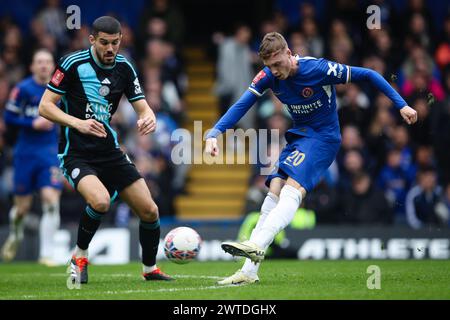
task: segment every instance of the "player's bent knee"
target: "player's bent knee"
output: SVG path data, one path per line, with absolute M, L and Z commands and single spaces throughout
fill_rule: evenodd
M 145 221 L 152 222 L 156 221 L 159 217 L 159 210 L 157 205 L 153 203 L 146 206 L 139 214 L 140 218 Z
M 105 197 L 103 198 L 98 198 L 93 200 L 89 203 L 92 208 L 96 211 L 98 212 L 102 212 L 106 213 L 109 210 L 110 206 L 110 201 L 109 197 Z
M 42 202 L 46 203 L 51 204 L 57 203 L 59 200 L 60 192 L 54 189 L 47 189 L 43 188 L 41 192 L 41 198 Z

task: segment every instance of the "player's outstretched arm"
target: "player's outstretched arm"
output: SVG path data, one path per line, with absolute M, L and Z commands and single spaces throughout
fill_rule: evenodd
M 47 89 L 46 89 L 41 99 L 39 106 L 39 114 L 43 117 L 51 121 L 77 130 L 84 134 L 92 135 L 103 138 L 107 136 L 106 131 L 103 125 L 99 122 L 93 119 L 83 120 L 79 119 L 68 114 L 62 111 L 57 105 L 61 97 L 61 95 L 55 93 Z
M 156 117 L 154 113 L 150 107 L 145 99 L 139 99 L 131 104 L 138 115 L 137 126 L 138 131 L 140 135 L 146 135 L 155 131 L 156 129 Z
M 210 130 L 206 137 L 206 144 L 204 152 L 212 156 L 216 156 L 219 154 L 219 150 L 216 137 L 228 129 L 233 128 L 235 124 L 239 121 L 252 106 L 256 102 L 257 98 L 256 95 L 247 90 L 238 100 L 236 103 L 231 106 L 228 110 L 219 120 L 215 125 L 213 129 Z
M 351 81 L 354 82 L 365 81 L 369 81 L 377 88 L 381 91 L 388 97 L 392 100 L 396 108 L 400 110 L 400 113 L 403 118 L 409 125 L 414 124 L 417 120 L 417 112 L 413 109 L 407 105 L 405 101 L 389 83 L 377 72 L 373 70 L 367 68 L 355 67 L 351 67 Z

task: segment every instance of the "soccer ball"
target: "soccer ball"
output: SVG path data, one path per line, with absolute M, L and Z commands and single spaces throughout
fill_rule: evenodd
M 171 261 L 178 264 L 185 264 L 195 259 L 199 252 L 201 245 L 202 240 L 197 232 L 191 228 L 187 227 L 179 227 L 170 231 L 166 236 L 164 240 L 164 252 L 167 258 Z

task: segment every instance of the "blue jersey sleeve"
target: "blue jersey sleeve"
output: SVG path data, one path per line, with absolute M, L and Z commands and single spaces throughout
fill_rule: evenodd
M 32 127 L 32 123 L 34 119 L 30 117 L 26 117 L 24 114 L 24 107 L 27 102 L 27 96 L 25 90 L 19 86 L 15 86 L 11 92 L 5 109 L 4 119 L 7 124 L 17 126 L 30 128 Z
M 400 109 L 408 105 L 405 101 L 389 83 L 377 72 L 373 70 L 365 68 L 359 67 L 353 67 L 353 65 L 350 69 L 350 79 L 352 82 L 369 81 L 378 89 L 382 92 L 393 101 L 394 104 L 397 109 Z
M 254 94 L 258 97 L 261 97 L 264 93 L 265 91 L 271 87 L 272 79 L 273 81 L 273 76 L 269 68 L 266 67 L 260 71 L 254 78 L 248 89 L 248 90 Z
M 239 99 L 236 103 L 232 105 L 216 124 L 212 130 L 207 134 L 206 139 L 210 138 L 214 138 L 224 132 L 228 129 L 233 127 L 245 114 L 252 106 L 257 100 L 257 95 L 247 90 Z
M 320 84 L 324 85 L 328 85 L 343 84 L 349 82 L 350 76 L 350 67 L 344 64 L 339 63 L 331 61 L 322 58 L 318 59 L 318 63 L 315 71 L 319 80 Z

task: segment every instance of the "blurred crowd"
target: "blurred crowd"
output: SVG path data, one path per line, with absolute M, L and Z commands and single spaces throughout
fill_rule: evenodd
M 220 98 L 222 114 L 228 105 L 241 94 L 257 71 L 263 67 L 257 56 L 259 42 L 267 32 L 276 31 L 284 34 L 293 53 L 302 56 L 323 57 L 341 63 L 374 69 L 386 78 L 418 113 L 418 123 L 412 126 L 406 125 L 389 99 L 369 83 L 354 83 L 336 86 L 338 113 L 341 125 L 342 145 L 337 158 L 319 184 L 305 199 L 302 206 L 315 212 L 317 224 L 406 225 L 416 229 L 420 228 L 450 226 L 450 77 L 450 11 L 443 24 L 436 26 L 424 0 L 410 0 L 399 10 L 394 10 L 388 1 L 372 1 L 380 7 L 381 29 L 367 29 L 365 8 L 356 1 L 327 1 L 327 13 L 317 11 L 314 2 L 299 1 L 299 21 L 293 24 L 289 22 L 282 8 L 260 24 L 260 28 L 254 34 L 246 24 L 237 24 L 232 34 L 215 33 L 212 40 L 217 46 L 217 61 L 218 78 L 216 92 Z M 243 128 L 279 129 L 282 135 L 291 125 L 287 110 L 269 91 L 253 110 L 238 124 Z M 247 199 L 246 213 L 259 209 L 265 195 L 264 177 L 258 177 L 260 166 L 256 165 Z M 269 151 L 279 153 L 286 141 L 272 141 Z
M 237 22 L 232 33 L 219 32 L 212 35 L 217 61 L 215 92 L 219 99 L 222 114 L 242 94 L 262 65 L 257 56 L 259 43 L 266 32 L 277 31 L 285 36 L 293 53 L 302 56 L 324 57 L 345 64 L 371 68 L 383 75 L 418 113 L 418 123 L 413 126 L 405 125 L 389 99 L 368 83 L 336 86 L 339 117 L 342 131 L 342 146 L 336 159 L 319 185 L 305 199 L 303 206 L 314 211 L 318 224 L 397 224 L 420 228 L 431 226 L 449 226 L 450 217 L 450 18 L 449 14 L 438 27 L 424 0 L 407 0 L 400 9 L 392 7 L 389 1 L 374 0 L 381 10 L 381 29 L 366 28 L 367 10 L 357 1 L 329 1 L 325 12 L 319 11 L 312 1 L 299 1 L 299 20 L 294 23 L 288 20 L 281 1 L 275 1 L 280 7 L 256 27 Z M 138 27 L 134 29 L 121 19 L 123 37 L 120 51 L 138 68 L 147 99 L 157 116 L 158 128 L 156 134 L 138 138 L 135 131 L 136 115 L 127 100 L 123 99 L 112 122 L 119 134 L 121 146 L 131 157 L 149 185 L 163 217 L 175 215 L 174 198 L 183 191 L 188 167 L 174 166 L 170 160 L 170 152 L 174 143 L 170 138 L 172 132 L 181 126 L 186 117 L 184 99 L 188 87 L 181 51 L 186 39 L 187 18 L 176 4 L 167 0 L 153 0 L 141 10 Z M 10 207 L 12 183 L 11 162 L 14 130 L 5 126 L 2 115 L 11 87 L 29 74 L 28 66 L 34 49 L 46 47 L 58 58 L 70 52 L 88 47 L 89 25 L 82 25 L 79 30 L 66 30 L 66 12 L 59 0 L 47 0 L 30 22 L 28 30 L 22 29 L 9 17 L 0 17 L 0 208 Z M 278 129 L 282 135 L 291 126 L 287 109 L 269 92 L 258 103 L 239 123 L 239 127 Z M 85 204 L 67 182 L 60 202 L 63 222 L 77 222 Z M 246 213 L 259 209 L 265 195 L 264 177 L 258 176 L 260 166 L 255 166 L 247 197 Z M 127 207 L 119 203 L 113 207 L 115 214 L 110 216 L 118 226 L 127 225 L 130 214 Z M 270 152 L 279 153 L 285 142 L 270 141 Z M 0 215 L 0 223 L 6 223 L 7 217 Z

